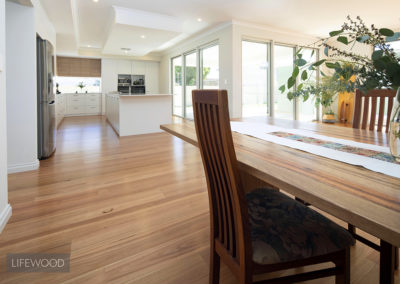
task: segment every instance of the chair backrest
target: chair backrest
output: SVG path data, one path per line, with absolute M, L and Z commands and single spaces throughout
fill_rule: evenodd
M 396 90 L 380 90 L 372 90 L 367 93 L 366 94 L 359 90 L 356 90 L 355 98 L 353 122 L 353 128 L 367 129 L 367 125 L 369 124 L 369 130 L 375 130 L 376 119 L 377 109 L 377 103 L 379 98 L 379 108 L 377 126 L 377 131 L 382 132 L 383 125 L 384 121 L 385 103 L 385 98 L 388 98 L 387 111 L 386 124 L 385 122 L 386 127 L 385 132 L 388 132 L 390 118 L 393 105 L 393 100 L 396 94 Z
M 239 174 L 238 165 L 233 142 L 229 117 L 227 94 L 227 90 L 192 90 L 192 98 L 196 131 L 197 135 L 208 187 L 210 206 L 212 238 L 216 239 L 224 246 L 226 250 L 234 259 L 239 260 L 247 258 L 250 254 L 251 247 L 249 231 L 247 205 L 246 207 L 245 197 Z

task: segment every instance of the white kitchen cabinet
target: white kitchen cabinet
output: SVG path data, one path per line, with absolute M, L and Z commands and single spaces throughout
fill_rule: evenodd
M 146 94 L 158 94 L 159 92 L 159 63 L 157 62 L 147 62 L 146 65 L 145 76 Z
M 131 61 L 129 60 L 117 60 L 117 68 L 118 74 L 131 74 L 132 70 Z
M 56 125 L 58 129 L 58 127 L 62 121 L 65 115 L 66 107 L 65 99 L 65 95 L 63 94 L 56 94 L 55 100 L 56 108 Z
M 65 116 L 73 116 L 92 115 L 96 115 L 101 114 L 101 94 L 97 93 L 86 93 L 84 94 L 65 94 L 66 98 L 66 111 Z
M 120 120 L 119 113 L 119 101 L 120 99 L 119 94 L 107 94 L 105 99 L 106 103 L 106 115 L 107 119 L 119 135 L 119 124 Z
M 102 92 L 105 93 L 116 91 L 117 91 L 118 80 L 117 61 L 118 60 L 112 59 L 102 59 L 102 69 L 101 73 L 102 77 Z
M 141 61 L 132 61 L 132 73 L 130 74 L 137 75 L 145 75 L 146 71 L 146 68 L 147 62 Z
M 102 61 L 102 90 L 103 94 L 107 94 L 111 92 L 116 92 L 118 88 L 118 74 L 145 75 L 145 79 L 146 91 L 147 94 L 155 94 L 159 92 L 159 62 L 149 61 L 128 60 L 116 59 L 111 59 L 103 58 Z M 104 100 L 104 107 L 106 104 Z M 106 110 L 104 108 L 103 112 Z

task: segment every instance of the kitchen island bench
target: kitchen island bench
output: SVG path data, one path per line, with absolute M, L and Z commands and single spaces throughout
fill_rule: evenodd
M 160 132 L 159 124 L 172 123 L 172 95 L 168 94 L 120 94 L 115 92 L 106 94 L 106 117 L 119 136 L 126 136 Z

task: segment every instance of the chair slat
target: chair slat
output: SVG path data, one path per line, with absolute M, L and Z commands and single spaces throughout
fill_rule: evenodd
M 391 112 L 393 105 L 393 100 L 396 94 L 396 90 L 384 89 L 375 89 L 377 90 L 372 90 L 365 94 L 359 90 L 356 90 L 354 107 L 353 124 L 352 123 L 353 128 L 360 128 L 360 121 L 361 123 L 361 129 L 367 129 L 368 119 L 369 116 L 369 123 L 368 130 L 375 130 L 376 115 L 378 98 L 379 98 L 379 108 L 377 128 L 377 132 L 382 132 L 384 120 L 385 112 L 385 99 L 388 98 L 388 104 L 386 110 L 387 110 L 386 127 L 385 132 L 388 132 L 390 118 Z M 371 99 L 371 111 L 370 113 L 369 105 L 370 97 Z M 364 98 L 364 106 L 362 106 L 362 101 Z M 362 119 L 360 118 L 362 113 Z
M 385 132 L 388 133 L 389 129 L 390 120 L 392 111 L 394 97 L 390 97 L 388 100 L 388 109 L 387 113 L 386 128 Z
M 214 238 L 218 235 L 218 239 L 223 240 L 223 234 L 222 223 L 223 225 L 222 216 L 222 209 L 221 198 L 220 193 L 216 192 L 218 193 L 214 195 L 209 195 L 212 200 L 211 204 L 215 205 L 210 207 L 210 211 L 212 211 L 213 221 L 216 226 L 214 230 Z M 212 156 L 208 147 L 204 147 L 204 152 L 208 159 L 208 160 L 204 162 L 206 166 L 207 170 L 206 169 L 207 175 L 207 179 L 209 179 L 209 186 L 212 188 L 218 188 L 218 183 L 213 168 L 216 168 L 215 162 Z M 200 124 L 198 128 L 201 135 L 200 137 L 204 137 L 209 141 L 208 133 L 206 134 L 204 130 L 206 129 L 204 126 L 204 119 L 199 119 L 196 123 Z M 202 118 L 205 118 L 203 107 L 203 105 L 197 104 L 192 107 L 196 108 L 197 112 L 200 113 Z
M 213 134 L 211 121 L 210 123 L 209 118 L 209 114 L 208 105 L 203 105 L 204 111 L 204 124 L 206 135 L 208 141 L 206 142 L 210 148 L 211 158 L 214 162 L 215 167 L 214 168 L 215 174 L 217 181 L 217 186 L 215 189 L 216 193 L 220 196 L 221 207 L 221 211 L 222 215 L 221 214 L 220 218 L 222 233 L 222 237 L 220 240 L 223 245 L 227 248 L 228 231 L 227 218 L 227 212 L 225 196 L 224 188 L 224 184 L 221 177 L 222 175 L 220 171 L 220 161 L 217 156 L 218 156 L 216 146 L 215 136 Z
M 356 90 L 355 98 L 355 102 L 354 105 L 355 105 L 353 117 L 353 128 L 359 128 L 360 126 L 361 112 L 362 94 L 360 90 Z
M 379 105 L 378 123 L 378 126 L 377 131 L 380 132 L 382 131 L 383 123 L 384 114 L 385 106 L 385 97 L 382 96 L 378 98 L 380 98 Z
M 224 182 L 230 186 L 223 187 L 226 192 L 226 197 L 227 211 L 228 217 L 229 249 L 232 255 L 235 255 L 236 247 L 234 243 L 234 223 L 235 225 L 234 211 L 232 199 L 232 192 L 229 192 L 231 188 L 230 183 L 228 170 L 227 159 L 222 148 L 223 144 L 221 137 L 221 133 L 220 124 L 218 123 L 216 124 L 217 134 L 218 132 L 217 138 L 218 146 L 221 148 L 219 152 L 222 164 L 223 164 L 222 169 L 223 174 L 224 178 Z M 219 121 L 216 105 L 213 105 L 213 117 L 214 121 Z
M 364 102 L 363 113 L 361 129 L 366 129 L 367 124 L 368 120 L 369 106 L 369 98 L 371 97 L 365 96 L 364 98 Z
M 370 117 L 369 130 L 371 130 L 371 131 L 375 129 L 376 114 L 377 102 L 377 97 L 372 97 L 371 100 L 371 112 Z

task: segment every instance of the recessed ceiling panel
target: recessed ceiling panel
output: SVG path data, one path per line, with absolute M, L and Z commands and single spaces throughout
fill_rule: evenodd
M 178 36 L 180 33 L 172 31 L 159 30 L 133 26 L 117 24 L 115 24 L 112 28 L 103 50 L 103 54 L 116 54 L 134 56 L 142 56 L 156 49 L 163 44 Z M 122 48 L 129 48 L 130 52 L 125 52 Z

